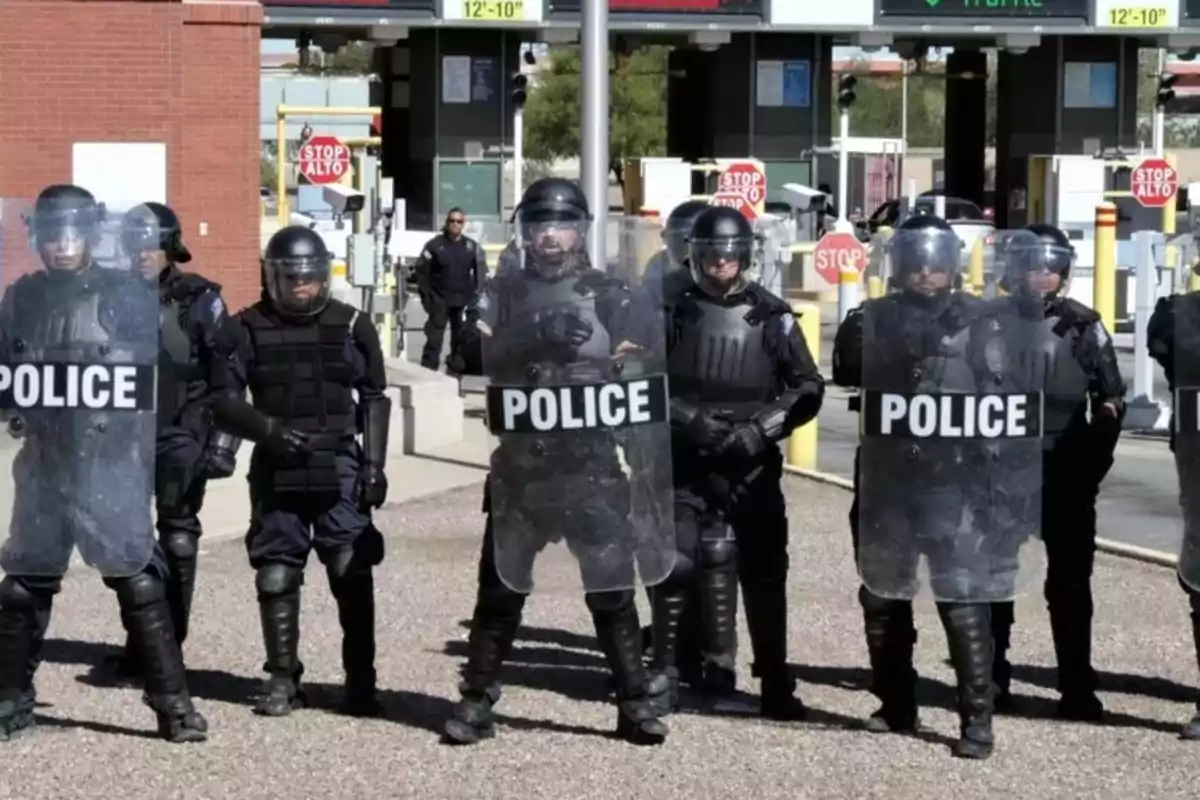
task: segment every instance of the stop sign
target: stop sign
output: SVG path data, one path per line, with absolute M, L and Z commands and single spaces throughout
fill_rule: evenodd
M 299 171 L 310 183 L 319 185 L 338 182 L 350 169 L 350 150 L 335 137 L 326 135 L 319 135 L 311 138 L 300 147 L 298 162 Z
M 852 234 L 841 232 L 831 232 L 823 236 L 813 251 L 814 270 L 827 282 L 836 285 L 839 281 L 839 276 L 842 271 L 856 270 L 861 274 L 867 266 L 867 250 Z
M 1148 158 L 1133 170 L 1131 177 L 1131 192 L 1141 205 L 1150 208 L 1160 208 L 1166 205 L 1178 190 L 1178 173 L 1164 158 Z
M 757 212 L 753 205 L 749 204 L 745 197 L 741 194 L 736 192 L 719 192 L 710 199 L 710 205 L 734 208 L 744 215 L 747 219 L 753 222 L 758 217 Z
M 749 220 L 754 221 L 761 211 L 766 195 L 766 180 L 765 175 L 758 165 L 752 162 L 738 162 L 727 167 L 720 175 L 716 194 L 713 198 L 713 204 L 727 205 L 738 208 Z M 741 197 L 743 202 L 736 205 L 732 202 L 732 197 Z

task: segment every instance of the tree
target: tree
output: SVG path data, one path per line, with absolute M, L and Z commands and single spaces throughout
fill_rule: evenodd
M 857 101 L 851 110 L 851 135 L 864 137 L 901 138 L 903 131 L 904 93 L 902 76 L 870 74 L 867 63 L 861 62 L 852 69 L 858 80 L 856 89 Z M 908 147 L 940 147 L 943 140 L 945 112 L 945 98 L 944 75 L 939 72 L 915 72 L 911 70 L 908 77 L 907 126 Z M 844 72 L 833 76 L 832 113 L 837 119 L 836 99 L 838 82 Z
M 323 52 L 318 48 L 309 48 L 308 53 L 308 66 L 302 66 L 297 62 L 284 63 L 284 68 L 292 69 L 303 74 L 330 75 L 370 75 L 374 73 L 374 56 L 375 44 L 368 42 L 350 42 L 331 54 Z
M 610 169 L 623 186 L 622 164 L 624 159 L 664 155 L 666 150 L 666 92 L 668 47 L 658 45 L 639 48 L 628 54 L 615 54 L 610 63 Z M 547 163 L 557 159 L 578 157 L 581 152 L 581 57 L 577 47 L 552 51 L 546 66 L 537 73 L 530 88 L 525 109 L 525 156 L 533 161 Z

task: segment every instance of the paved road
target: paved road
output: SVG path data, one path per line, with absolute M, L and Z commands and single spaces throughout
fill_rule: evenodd
M 59 597 L 39 681 L 41 728 L 26 738 L 0 746 L 0 797 L 28 800 L 348 798 L 391 800 L 589 800 L 721 797 L 923 800 L 943 797 L 1082 798 L 1191 796 L 1200 745 L 1177 740 L 1178 725 L 1192 713 L 1196 667 L 1187 636 L 1186 605 L 1170 571 L 1102 556 L 1097 566 L 1096 664 L 1111 721 L 1103 727 L 1053 722 L 1052 651 L 1042 599 L 1035 594 L 1020 602 L 1013 652 L 1021 713 L 997 720 L 997 756 L 984 764 L 951 759 L 947 745 L 957 732 L 945 642 L 931 605 L 917 603 L 919 692 L 929 732 L 919 737 L 873 736 L 859 728 L 872 709 L 852 558 L 843 525 L 849 494 L 793 478 L 787 482 L 792 538 L 790 653 L 813 718 L 803 724 L 768 724 L 744 715 L 754 697 L 711 711 L 689 699 L 688 712 L 671 718 L 672 736 L 662 748 L 635 750 L 607 736 L 615 721 L 586 609 L 578 595 L 533 598 L 505 677 L 498 738 L 471 750 L 440 746 L 436 731 L 450 709 L 466 645 L 463 621 L 471 612 L 481 523 L 479 486 L 388 508 L 378 516 L 389 553 L 377 576 L 379 668 L 385 715 L 379 720 L 353 720 L 336 714 L 340 677 L 336 612 L 318 565 L 309 570 L 300 642 L 313 706 L 286 719 L 255 718 L 247 707 L 261 677 L 262 653 L 252 577 L 240 541 L 205 544 L 188 655 L 196 700 L 213 727 L 209 743 L 176 747 L 153 738 L 153 720 L 136 690 L 107 687 L 96 667 L 122 637 L 111 593 L 87 572 L 72 573 Z M 561 576 L 578 572 L 558 547 L 544 554 L 540 567 Z M 738 666 L 743 689 L 754 691 L 744 627 Z

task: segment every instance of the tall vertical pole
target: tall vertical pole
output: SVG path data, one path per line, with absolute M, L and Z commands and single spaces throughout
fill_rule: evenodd
M 609 106 L 610 100 L 608 58 L 608 0 L 583 0 L 581 28 L 582 70 L 582 141 L 581 186 L 588 200 L 593 217 L 593 222 L 589 239 L 589 254 L 593 268 L 607 270 L 606 242 L 607 238 L 609 151 Z
M 513 166 L 512 183 L 513 197 L 512 201 L 514 212 L 519 205 L 523 194 L 523 175 L 524 159 L 523 152 L 524 142 L 523 119 L 523 108 L 518 106 L 513 115 Z
M 1152 120 L 1152 147 L 1154 155 L 1161 158 L 1164 154 L 1165 146 L 1165 109 L 1161 103 L 1155 102 Z M 1164 73 L 1166 65 L 1166 50 L 1159 47 L 1157 55 L 1157 72 L 1155 77 L 1156 83 Z
M 852 232 L 853 228 L 848 219 L 849 201 L 849 134 L 850 126 L 848 109 L 841 109 L 840 114 L 839 154 L 837 200 L 838 217 L 835 223 L 835 229 L 840 232 Z

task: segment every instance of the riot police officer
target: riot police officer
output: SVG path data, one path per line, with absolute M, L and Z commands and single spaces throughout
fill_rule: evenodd
M 1099 722 L 1104 714 L 1091 661 L 1093 603 L 1091 581 L 1095 554 L 1097 497 L 1101 483 L 1112 465 L 1124 411 L 1125 388 L 1110 336 L 1096 311 L 1064 295 L 1075 253 L 1066 235 L 1053 225 L 1033 224 L 1009 237 L 1005 245 L 1006 279 L 1004 283 L 1008 296 L 994 302 L 1012 308 L 1007 316 L 1043 319 L 1051 354 L 1045 390 L 1042 533 L 1048 561 L 1048 573 L 1044 588 L 1058 665 L 1059 715 L 1065 719 Z M 1011 705 L 1010 683 L 1011 667 L 1006 657 L 1013 620 L 1013 603 L 993 605 L 993 628 L 996 640 L 994 676 L 998 691 L 995 705 L 1002 711 Z
M 40 263 L 8 288 L 0 305 L 0 364 L 38 363 L 42 374 L 63 367 L 62 382 L 71 392 L 69 364 L 87 363 L 93 376 L 102 376 L 116 364 L 133 373 L 140 402 L 113 406 L 92 391 L 94 404 L 86 409 L 53 404 L 6 405 L 2 412 L 10 434 L 22 441 L 13 468 L 15 504 L 7 541 L 0 550 L 0 566 L 6 574 L 0 585 L 0 741 L 32 726 L 36 693 L 33 683 L 52 609 L 74 547 L 116 594 L 132 650 L 140 658 L 145 678 L 145 702 L 157 713 L 159 734 L 172 742 L 197 742 L 206 739 L 207 723 L 192 705 L 166 593 L 167 564 L 155 541 L 150 511 L 156 429 L 152 400 L 158 344 L 157 299 L 152 289 L 125 270 L 102 268 L 97 262 L 98 251 L 116 252 L 116 237 L 105 234 L 106 212 L 89 191 L 74 185 L 54 185 L 42 190 L 28 219 L 29 239 Z M 18 215 L 12 210 L 0 215 L 6 223 Z
M 1200 293 L 1192 292 L 1159 299 L 1148 326 L 1147 344 L 1150 354 L 1163 369 L 1174 397 L 1171 443 L 1179 479 L 1183 525 L 1183 537 L 1177 570 L 1178 582 L 1188 598 L 1193 639 L 1197 662 L 1200 667 L 1200 491 L 1195 488 L 1200 478 L 1200 420 L 1195 410 L 1200 404 L 1197 390 L 1200 386 Z M 1200 740 L 1200 701 L 1197 701 L 1194 716 L 1183 726 L 1182 737 L 1191 740 Z
M 179 268 L 193 259 L 183 242 L 180 220 L 170 207 L 152 201 L 132 209 L 122 221 L 121 248 L 134 261 L 133 267 L 158 288 L 161 326 L 157 420 L 159 428 L 156 463 L 156 525 L 170 571 L 167 590 L 177 642 L 182 646 L 186 640 L 197 571 L 198 541 L 202 533 L 199 516 L 208 481 L 233 475 L 239 440 L 213 427 L 210 390 L 213 370 L 223 371 L 235 341 L 223 327 L 233 324 L 220 295 L 221 286 L 199 275 Z M 138 663 L 130 655 L 128 646 L 118 665 L 119 673 L 130 678 Z
M 574 182 L 548 177 L 528 187 L 515 214 L 524 251 L 520 271 L 500 273 L 485 285 L 473 315 L 481 337 L 484 373 L 489 376 L 489 424 L 499 437 L 485 490 L 484 509 L 487 515 L 478 572 L 478 588 L 459 703 L 443 728 L 448 743 L 470 744 L 495 734 L 493 707 L 500 697 L 499 674 L 513 644 L 528 594 L 533 591 L 532 564 L 539 551 L 564 537 L 579 564 L 586 600 L 599 640 L 615 679 L 618 708 L 617 736 L 636 744 L 659 744 L 668 732 L 655 713 L 644 665 L 634 589 L 635 563 L 647 584 L 664 576 L 669 566 L 646 579 L 646 563 L 664 561 L 672 552 L 669 521 L 655 515 L 670 499 L 669 471 L 653 468 L 669 433 L 665 411 L 665 379 L 643 358 L 648 342 L 662 335 L 635 317 L 631 294 L 623 283 L 588 264 L 586 238 L 591 218 L 586 198 Z M 533 427 L 519 423 L 517 411 L 534 387 L 550 387 L 551 394 L 594 394 L 598 389 L 623 394 L 614 383 L 643 370 L 646 385 L 662 387 L 661 420 L 616 428 L 583 419 L 573 431 L 543 423 Z
M 421 358 L 421 365 L 436 372 L 439 364 L 446 327 L 450 327 L 452 356 L 460 351 L 465 308 L 469 305 L 487 274 L 487 267 L 483 250 L 476 241 L 462 233 L 467 217 L 461 208 L 455 207 L 448 212 L 442 232 L 426 243 L 415 267 L 421 301 L 428 318 L 424 330 L 426 338 Z
M 697 217 L 710 207 L 707 202 L 690 200 L 677 205 L 669 214 L 662 232 L 664 247 L 648 263 L 642 277 L 642 283 L 647 289 L 650 301 L 656 304 L 661 303 L 664 297 L 670 297 L 690 284 L 692 280 L 688 264 L 688 236 Z
M 271 237 L 264 251 L 263 268 L 266 297 L 238 314 L 243 336 L 228 390 L 213 402 L 219 423 L 234 435 L 256 442 L 250 465 L 252 516 L 246 544 L 258 594 L 268 676 L 255 712 L 269 716 L 285 716 L 305 700 L 300 682 L 304 667 L 299 657 L 299 621 L 304 568 L 313 548 L 326 571 L 343 632 L 344 710 L 357 716 L 377 714 L 373 568 L 383 560 L 383 538 L 372 522 L 371 509 L 383 505 L 387 490 L 385 467 L 391 407 L 379 338 L 369 318 L 345 303 L 330 298 L 331 257 L 319 235 L 304 226 L 288 226 Z M 246 386 L 253 392 L 253 407 L 240 398 Z
M 833 379 L 839 385 L 862 389 L 857 407 L 864 416 L 861 442 L 855 461 L 855 491 L 850 522 L 861 585 L 859 594 L 873 679 L 872 691 L 883 703 L 866 723 L 870 732 L 915 731 L 919 726 L 913 653 L 917 637 L 911 602 L 920 589 L 917 565 L 924 559 L 958 679 L 959 739 L 953 751 L 961 758 L 987 758 L 994 748 L 990 602 L 1011 599 L 1015 593 L 1019 550 L 1033 537 L 1038 514 L 1026 507 L 996 508 L 997 497 L 1037 498 L 1040 479 L 1040 446 L 1034 421 L 1000 428 L 992 440 L 964 436 L 952 426 L 970 413 L 974 422 L 980 393 L 1011 391 L 1021 375 L 1013 366 L 1030 362 L 1036 336 L 1019 336 L 1015 325 L 1005 325 L 1013 341 L 996 340 L 994 320 L 985 319 L 983 302 L 953 290 L 962 244 L 945 220 L 929 215 L 910 218 L 897 229 L 890 242 L 894 293 L 868 301 L 848 315 L 837 332 L 833 355 Z M 954 407 L 948 417 L 914 421 L 910 411 L 920 399 L 926 409 Z M 1001 402 L 1041 402 L 1015 392 Z M 1027 380 L 1018 390 L 1037 389 Z M 1028 419 L 1040 419 L 1034 407 Z M 922 426 L 923 439 L 912 432 Z
M 788 521 L 781 487 L 782 457 L 778 444 L 794 429 L 817 416 L 823 397 L 823 383 L 788 304 L 745 277 L 756 244 L 753 230 L 743 215 L 731 208 L 709 206 L 696 217 L 688 239 L 692 285 L 668 300 L 667 341 L 670 384 L 676 532 L 679 556 L 670 579 L 653 589 L 653 664 L 676 687 L 675 656 L 679 628 L 693 583 L 697 583 L 707 687 L 733 690 L 736 637 L 736 577 L 740 576 L 754 660 L 754 672 L 762 684 L 762 715 L 777 719 L 800 719 L 806 713 L 788 669 L 786 648 L 787 628 Z

